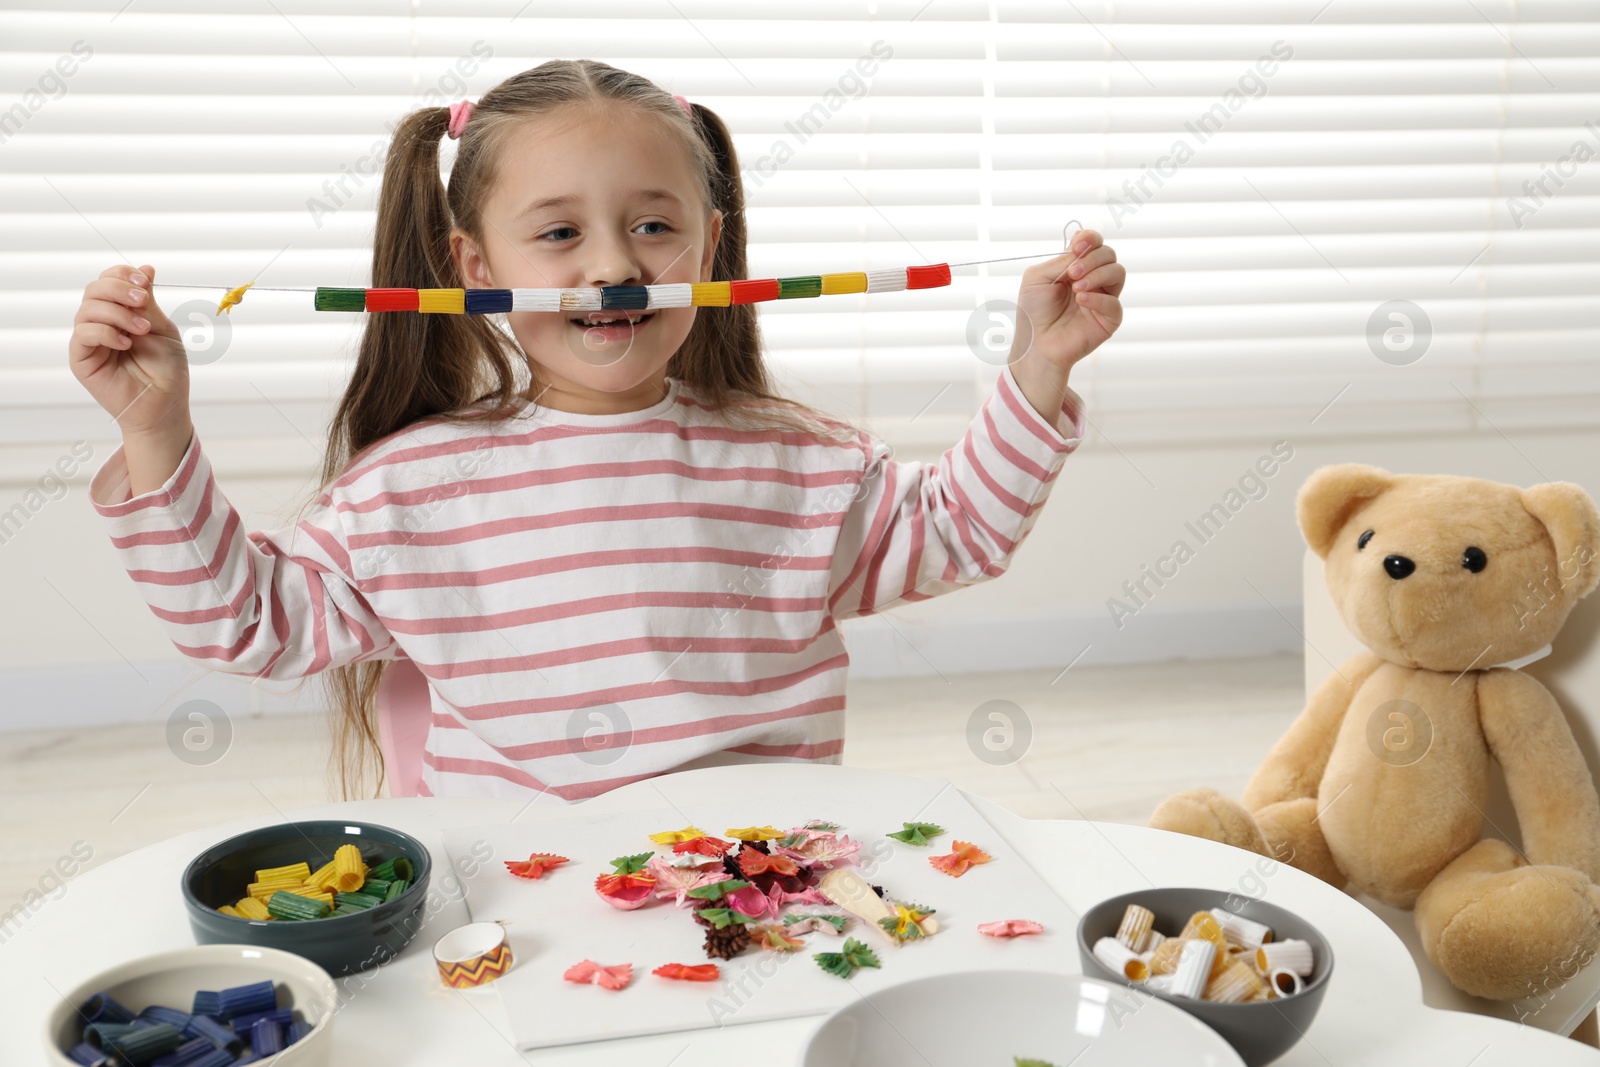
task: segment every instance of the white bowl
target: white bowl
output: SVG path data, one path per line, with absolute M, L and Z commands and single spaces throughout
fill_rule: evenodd
M 944 975 L 908 981 L 864 996 L 825 1019 L 809 1040 L 798 1061 L 801 1067 L 1012 1067 L 1014 1057 L 1037 1059 L 1058 1066 L 1149 1064 L 1164 1067 L 1243 1067 L 1243 1061 L 1219 1035 L 1191 1015 L 1149 995 L 1077 975 L 997 969 Z
M 96 993 L 105 992 L 134 1014 L 151 1005 L 160 1004 L 188 1012 L 196 990 L 217 990 L 271 979 L 278 988 L 279 1006 L 297 1009 L 301 1017 L 314 1024 L 312 1031 L 282 1052 L 251 1062 L 251 1067 L 268 1067 L 283 1058 L 297 1067 L 328 1067 L 332 1043 L 331 1030 L 338 1007 L 336 986 L 327 971 L 298 955 L 279 950 L 247 945 L 207 944 L 137 958 L 101 972 L 67 992 L 48 1017 L 42 1030 L 48 1063 L 54 1067 L 78 1067 L 65 1053 L 81 1040 L 83 1024 L 77 1013 L 80 1006 Z

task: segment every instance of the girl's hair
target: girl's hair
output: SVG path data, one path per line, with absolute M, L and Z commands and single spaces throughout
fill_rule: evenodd
M 463 288 L 448 238 L 454 225 L 485 246 L 480 210 L 494 187 L 506 146 L 524 120 L 548 115 L 564 107 L 631 108 L 657 116 L 679 136 L 701 185 L 706 212 L 721 210 L 722 226 L 709 281 L 747 277 L 744 196 L 737 158 L 728 128 L 714 112 L 694 103 L 692 119 L 669 93 L 644 77 L 592 60 L 551 60 L 502 81 L 478 100 L 464 129 L 446 186 L 440 179 L 440 146 L 451 118 L 447 106 L 420 108 L 405 117 L 394 132 L 379 194 L 370 285 L 381 288 Z M 513 337 L 487 316 L 393 313 L 368 315 L 351 379 L 333 417 L 321 477 L 324 490 L 366 449 L 421 421 L 468 423 L 505 417 L 523 392 L 523 378 L 537 373 Z M 747 425 L 788 428 L 835 439 L 856 439 L 854 427 L 775 394 L 763 361 L 756 308 L 748 303 L 700 313 L 666 371 L 692 388 L 702 402 Z M 381 791 L 385 771 L 377 736 L 376 697 L 386 661 L 374 660 L 331 668 L 325 680 L 335 706 L 333 758 L 343 798 L 351 799 L 376 769 L 375 796 Z

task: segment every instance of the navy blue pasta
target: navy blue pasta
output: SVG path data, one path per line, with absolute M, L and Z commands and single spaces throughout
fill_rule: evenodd
M 191 1011 L 197 1015 L 220 1015 L 220 994 L 215 991 L 200 990 L 196 992 L 193 999 Z
M 260 982 L 223 989 L 220 993 L 220 1009 L 218 1013 L 225 1019 L 231 1019 L 237 1016 L 268 1011 L 277 1007 L 274 983 L 268 979 Z
M 259 1018 L 270 1018 L 276 1021 L 281 1026 L 288 1026 L 293 1020 L 293 1008 L 275 1008 L 270 1011 L 253 1013 L 238 1016 L 230 1021 L 234 1030 L 242 1035 L 246 1034 Z
M 85 1026 L 82 1032 L 82 1040 L 98 1048 L 109 1048 L 110 1040 L 137 1028 L 131 1023 L 105 1022 L 94 1022 Z
M 94 1045 L 87 1042 L 81 1042 L 69 1049 L 67 1055 L 73 1062 L 88 1067 L 111 1067 L 113 1061 L 111 1057 Z
M 174 1050 L 157 1058 L 151 1063 L 149 1067 L 187 1067 L 198 1059 L 211 1055 L 215 1049 L 208 1039 L 202 1036 L 196 1036 L 182 1042 Z
M 237 1062 L 253 1062 L 251 1061 L 237 1061 L 232 1054 L 222 1049 L 216 1049 L 202 1057 L 182 1066 L 185 1067 L 228 1067 Z
M 100 1022 L 121 1023 L 130 1023 L 134 1018 L 134 1014 L 108 994 L 103 992 L 92 995 L 80 1008 L 79 1013 L 85 1024 Z
M 104 1047 L 134 1067 L 142 1067 L 156 1058 L 177 1048 L 183 1039 L 179 1030 L 170 1024 L 161 1023 L 145 1026 L 130 1026 L 125 1032 L 104 1038 Z
M 183 1031 L 186 1027 L 190 1018 L 190 1013 L 162 1005 L 150 1005 L 140 1011 L 135 1021 L 143 1021 L 155 1023 L 168 1023 Z
M 285 1044 L 290 1045 L 306 1037 L 314 1027 L 313 1023 L 303 1019 L 291 1021 L 286 1030 Z
M 261 1017 L 250 1030 L 252 1049 L 256 1057 L 260 1058 L 277 1053 L 285 1047 L 283 1028 L 276 1020 L 269 1017 Z
M 508 312 L 512 310 L 512 292 L 508 289 L 470 289 L 465 289 L 465 312 L 470 315 Z
M 185 1036 L 204 1036 L 216 1048 L 236 1053 L 242 1049 L 244 1043 L 241 1036 L 224 1024 L 208 1015 L 197 1014 L 192 1017 L 188 1028 L 185 1032 Z
M 645 310 L 648 306 L 648 289 L 644 286 L 634 285 L 602 286 L 601 293 L 601 309 Z

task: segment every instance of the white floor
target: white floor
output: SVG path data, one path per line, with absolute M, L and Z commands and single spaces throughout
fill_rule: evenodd
M 1098 819 L 1142 824 L 1162 797 L 1178 789 L 1206 783 L 1236 796 L 1258 761 L 1298 713 L 1303 701 L 1302 667 L 1298 655 L 1268 658 L 1073 668 L 1061 676 L 1054 671 L 959 675 L 927 679 L 860 680 L 851 683 L 845 763 L 949 780 L 1028 817 Z M 328 728 L 325 716 L 275 715 L 235 721 L 233 741 L 224 758 L 205 768 L 183 765 L 167 748 L 164 724 L 0 734 L 0 918 L 11 912 L 29 890 L 55 890 L 49 872 L 64 859 L 77 873 L 169 836 L 250 814 L 280 812 L 337 798 L 327 783 Z M 1034 735 L 1021 761 L 999 767 L 980 760 L 968 746 L 968 723 L 975 709 L 991 699 L 1009 701 L 1024 712 Z

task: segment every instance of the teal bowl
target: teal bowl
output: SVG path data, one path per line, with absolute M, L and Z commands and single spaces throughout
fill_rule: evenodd
M 247 831 L 210 847 L 190 861 L 180 881 L 192 931 L 199 944 L 245 944 L 293 952 L 336 976 L 368 971 L 396 957 L 425 922 L 424 907 L 431 870 L 431 854 L 416 838 L 386 826 L 322 820 L 275 825 Z M 307 862 L 313 871 L 330 861 L 336 849 L 345 844 L 356 844 L 369 868 L 403 856 L 413 865 L 414 882 L 395 899 L 357 913 L 303 921 L 238 919 L 215 910 L 245 897 L 256 870 Z

